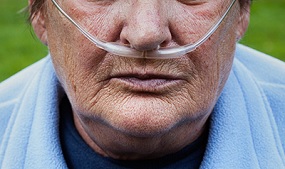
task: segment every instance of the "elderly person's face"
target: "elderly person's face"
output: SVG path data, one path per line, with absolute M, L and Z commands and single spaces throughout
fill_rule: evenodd
M 35 31 L 40 39 L 48 45 L 57 75 L 72 105 L 76 127 L 87 143 L 96 151 L 103 155 L 118 158 L 139 158 L 146 156 L 151 158 L 177 151 L 193 141 L 200 135 L 222 89 L 230 71 L 236 42 L 243 35 L 248 23 L 248 9 L 243 10 L 237 1 L 217 31 L 202 45 L 194 51 L 176 59 L 159 60 L 126 58 L 113 55 L 98 48 L 80 33 L 55 7 L 50 0 L 46 0 L 45 10 L 35 17 L 33 24 Z M 113 41 L 130 45 L 138 50 L 152 50 L 159 46 L 166 47 L 186 44 L 203 35 L 213 23 L 214 19 L 220 17 L 230 3 L 230 0 L 122 0 L 67 0 L 60 0 L 68 12 L 85 26 L 89 32 L 106 41 Z

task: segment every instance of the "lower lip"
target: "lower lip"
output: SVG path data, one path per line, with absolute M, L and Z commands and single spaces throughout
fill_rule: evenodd
M 120 83 L 121 83 L 126 87 L 134 91 L 141 92 L 157 92 L 162 91 L 169 88 L 174 86 L 175 85 L 179 85 L 177 84 L 183 80 L 169 79 L 141 79 L 130 77 L 123 77 L 121 78 L 114 78 L 112 79 Z

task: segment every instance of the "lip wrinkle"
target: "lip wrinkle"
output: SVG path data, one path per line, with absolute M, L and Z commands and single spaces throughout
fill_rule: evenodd
M 118 75 L 111 77 L 114 78 L 125 78 L 123 79 L 130 78 L 135 78 L 141 80 L 159 79 L 164 80 L 178 80 L 179 78 L 169 75 L 152 74 L 120 74 L 122 75 Z

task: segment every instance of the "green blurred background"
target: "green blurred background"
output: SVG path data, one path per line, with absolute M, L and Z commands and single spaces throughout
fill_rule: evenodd
M 18 12 L 27 5 L 27 0 L 1 0 L 0 11 L 0 82 L 27 66 L 45 56 L 48 50 L 44 45 L 42 45 L 32 32 L 31 28 L 27 23 L 25 14 Z M 285 61 L 285 0 L 254 0 L 251 13 L 251 20 L 249 28 L 244 38 L 241 42 L 242 43 Z

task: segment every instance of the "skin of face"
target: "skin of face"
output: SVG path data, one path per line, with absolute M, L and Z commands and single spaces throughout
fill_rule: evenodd
M 36 14 L 32 24 L 39 39 L 48 46 L 57 75 L 72 105 L 74 119 L 77 130 L 90 147 L 102 155 L 118 159 L 132 159 L 155 158 L 178 151 L 195 140 L 204 130 L 208 118 L 215 104 L 226 81 L 232 65 L 236 41 L 241 38 L 247 28 L 249 17 L 249 6 L 242 10 L 237 1 L 220 27 L 205 43 L 192 52 L 178 59 L 159 60 L 126 58 L 115 56 L 98 48 L 82 35 L 55 7 L 52 2 L 47 0 L 42 11 Z M 154 50 L 159 45 L 163 47 L 182 45 L 195 41 L 205 33 L 213 23 L 225 10 L 230 2 L 221 0 L 209 1 L 144 0 L 88 1 L 75 1 L 62 1 L 65 10 L 74 18 L 100 39 L 107 41 L 114 41 L 130 45 L 138 50 Z

